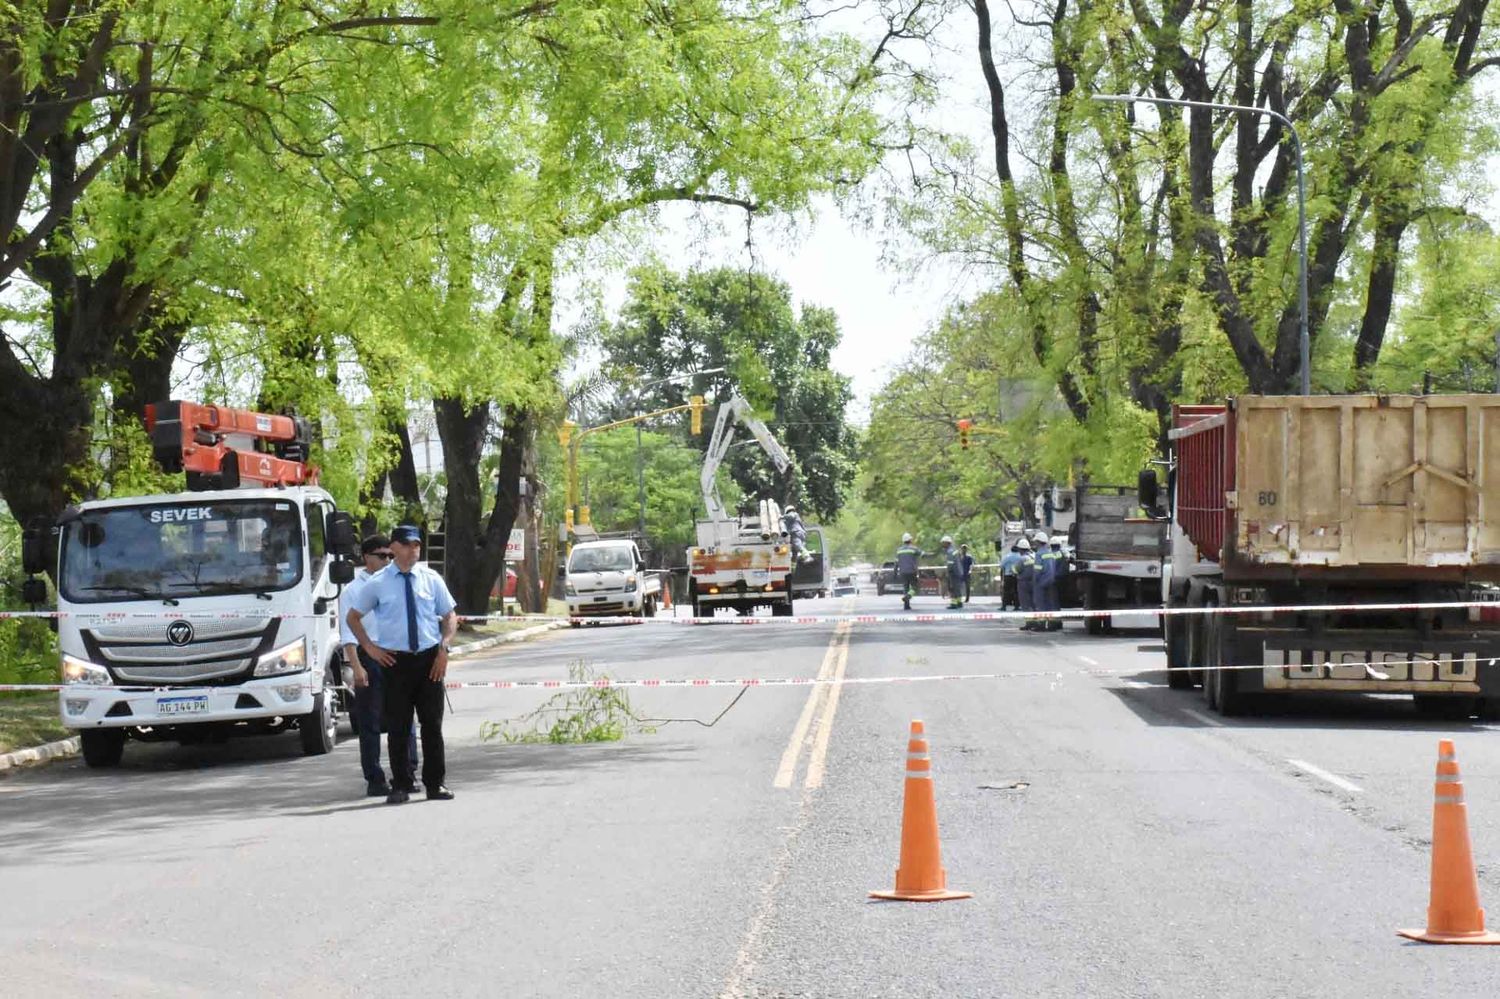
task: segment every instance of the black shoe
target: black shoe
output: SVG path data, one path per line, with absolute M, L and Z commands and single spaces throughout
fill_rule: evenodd
M 439 800 L 453 800 L 456 795 L 445 786 L 440 785 L 435 788 L 429 788 L 426 792 L 426 797 L 428 801 Z
M 386 798 L 386 804 L 400 804 L 408 802 L 410 798 L 410 792 L 404 789 L 397 788 L 390 791 Z
M 367 782 L 367 796 L 372 797 L 383 797 L 389 794 L 391 789 L 387 782 L 383 778 L 379 780 L 372 780 Z

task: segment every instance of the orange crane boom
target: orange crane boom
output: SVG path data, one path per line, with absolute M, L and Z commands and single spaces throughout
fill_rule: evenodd
M 186 471 L 189 489 L 197 490 L 256 486 L 317 485 L 319 469 L 307 463 L 311 436 L 309 423 L 301 417 L 266 414 L 220 406 L 174 400 L 147 405 L 145 416 L 155 458 L 166 472 Z

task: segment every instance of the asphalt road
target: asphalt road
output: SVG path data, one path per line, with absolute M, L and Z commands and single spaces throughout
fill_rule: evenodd
M 569 629 L 464 661 L 455 679 L 557 678 L 576 662 L 616 677 L 901 676 L 959 673 L 1028 674 L 989 680 L 751 689 L 712 727 L 702 727 L 734 700 L 737 688 L 627 690 L 631 708 L 656 728 L 612 744 L 552 746 L 480 741 L 481 724 L 520 716 L 545 700 L 539 692 L 455 691 L 447 729 L 453 802 L 390 806 L 364 796 L 353 738 L 325 758 L 300 757 L 295 735 L 192 747 L 130 745 L 119 771 L 90 771 L 77 760 L 0 779 L 0 995 L 373 996 L 439 993 L 482 996 L 1482 996 L 1500 982 L 1500 948 L 1427 947 L 1396 938 L 1395 928 L 1425 923 L 1433 768 L 1438 738 L 1454 737 L 1463 769 L 1482 895 L 1500 915 L 1500 739 L 1494 727 L 1420 720 L 1403 699 L 1304 701 L 1233 721 L 1207 715 L 1197 694 L 1166 689 L 1159 641 L 1150 633 L 1088 638 L 1075 623 L 1060 635 L 1023 634 L 1007 623 L 698 628 L 666 625 Z M 913 717 L 928 724 L 948 883 L 975 898 L 932 905 L 868 901 L 868 890 L 891 887 L 898 852 L 906 730 Z M 898 610 L 898 598 L 865 596 L 799 604 L 799 612 Z

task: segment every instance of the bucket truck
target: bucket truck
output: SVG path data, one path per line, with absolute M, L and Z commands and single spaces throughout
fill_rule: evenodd
M 317 468 L 308 464 L 309 426 L 298 418 L 174 401 L 148 406 L 147 425 L 156 459 L 168 473 L 186 472 L 187 492 L 90 501 L 68 508 L 53 525 L 31 525 L 22 552 L 27 573 L 56 572 L 61 680 L 59 706 L 63 725 L 80 733 L 84 761 L 93 768 L 118 764 L 128 739 L 190 743 L 243 734 L 298 730 L 305 754 L 324 754 L 333 748 L 344 700 L 337 620 L 339 587 L 353 577 L 354 523 L 317 484 Z
M 748 430 L 781 474 L 791 466 L 790 458 L 742 397 L 736 394 L 720 405 L 699 478 L 707 517 L 696 522 L 696 545 L 688 551 L 689 593 L 696 616 L 711 617 L 717 608 L 728 607 L 747 614 L 758 606 L 770 606 L 774 616 L 791 616 L 794 607 L 791 586 L 792 556 L 790 540 L 783 531 L 780 505 L 774 499 L 760 499 L 755 515 L 735 516 L 726 511 L 718 491 L 717 474 L 735 438 L 737 423 Z

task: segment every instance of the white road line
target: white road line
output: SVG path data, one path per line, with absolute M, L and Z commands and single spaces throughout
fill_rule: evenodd
M 828 685 L 819 684 L 811 690 L 782 757 L 773 783 L 774 787 L 782 789 L 791 788 L 797 764 L 816 710 L 826 695 Z M 830 676 L 837 660 L 840 637 L 848 631 L 849 622 L 841 622 L 836 628 L 817 675 L 821 680 Z
M 1080 654 L 1076 657 L 1086 665 L 1093 667 L 1097 667 L 1101 664 L 1094 659 Z
M 1223 723 L 1207 715 L 1192 709 L 1182 708 L 1183 713 L 1206 725 L 1214 727 L 1224 727 Z
M 1122 680 L 1123 686 L 1132 689 L 1150 689 L 1153 685 L 1145 682 L 1133 680 Z
M 1300 770 L 1319 778 L 1337 787 L 1352 793 L 1362 793 L 1362 788 L 1345 779 L 1307 762 L 1298 759 L 1288 758 L 1287 762 Z
M 825 700 L 809 759 L 804 786 L 809 789 L 819 788 L 823 781 L 827 754 L 834 718 L 842 688 L 841 684 L 834 683 Z M 850 627 L 841 627 L 835 638 L 838 645 L 837 663 L 833 675 L 835 681 L 843 679 L 847 665 L 850 631 Z

